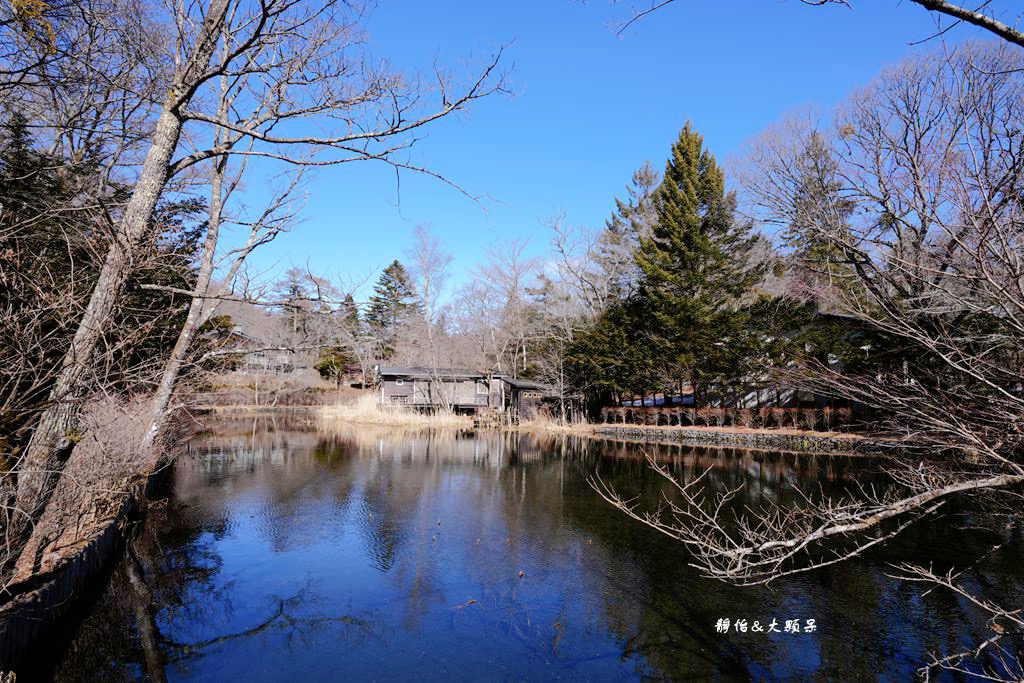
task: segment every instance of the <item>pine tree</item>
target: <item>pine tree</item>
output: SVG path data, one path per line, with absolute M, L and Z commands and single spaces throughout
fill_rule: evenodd
M 793 172 L 797 180 L 790 210 L 790 223 L 781 235 L 783 244 L 787 246 L 800 267 L 808 271 L 826 276 L 835 284 L 852 280 L 853 272 L 849 257 L 839 245 L 852 243 L 848 221 L 853 210 L 853 202 L 842 195 L 837 160 L 819 133 L 812 132 Z
M 407 270 L 399 261 L 395 260 L 386 268 L 377 282 L 366 315 L 366 321 L 371 331 L 378 341 L 381 359 L 390 358 L 394 353 L 399 330 L 402 326 L 419 307 L 416 299 Z
M 641 272 L 640 296 L 647 319 L 646 333 L 661 370 L 666 390 L 675 390 L 688 380 L 699 402 L 710 385 L 732 384 L 744 370 L 744 361 L 752 355 L 753 337 L 745 331 L 744 298 L 761 278 L 761 266 L 751 262 L 751 252 L 760 237 L 753 235 L 751 225 L 737 220 L 735 194 L 726 192 L 724 174 L 711 154 L 703 148 L 703 138 L 687 123 L 672 148 L 662 182 L 654 198 L 655 220 L 650 236 L 642 236 L 635 257 Z
M 634 252 L 641 238 L 649 236 L 655 217 L 653 199 L 659 184 L 660 175 L 652 167 L 648 161 L 633 174 L 631 186 L 627 188 L 628 196 L 625 201 L 616 198 L 616 211 L 606 222 L 606 227 L 599 237 L 597 261 L 605 276 L 609 278 L 612 293 L 621 300 L 630 297 L 634 292 L 640 275 L 634 256 Z

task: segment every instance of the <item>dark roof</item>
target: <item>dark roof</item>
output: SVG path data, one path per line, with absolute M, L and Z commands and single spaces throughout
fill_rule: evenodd
M 520 390 L 531 390 L 546 391 L 550 390 L 550 386 L 532 380 L 512 378 L 502 374 L 489 375 L 478 371 L 464 368 L 440 368 L 383 366 L 378 368 L 377 372 L 382 379 L 391 378 L 414 379 L 430 379 L 439 378 L 443 380 L 485 380 L 489 377 L 501 380 Z
M 506 377 L 501 377 L 501 379 L 516 388 L 522 390 L 536 390 L 545 391 L 550 389 L 549 386 L 539 382 L 525 379 L 517 379 Z
M 474 370 L 462 368 L 439 368 L 415 367 L 379 367 L 378 374 L 382 377 L 395 377 L 415 379 L 425 379 L 438 378 L 446 380 L 473 379 L 482 379 L 486 376 Z

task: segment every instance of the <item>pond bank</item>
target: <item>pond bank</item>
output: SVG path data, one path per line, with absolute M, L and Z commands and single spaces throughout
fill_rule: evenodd
M 168 469 L 164 468 L 133 485 L 123 497 L 119 508 L 99 526 L 95 527 L 70 553 L 53 563 L 49 569 L 8 586 L 10 593 L 0 607 L 0 672 L 10 671 L 20 658 L 39 648 L 46 635 L 78 607 L 78 598 L 100 579 L 118 558 L 126 543 L 133 523 L 141 519 L 144 504 L 158 487 Z
M 878 450 L 884 445 L 879 442 L 853 434 L 818 434 L 793 430 L 751 430 L 680 427 L 631 426 L 615 425 L 595 425 L 591 433 L 596 436 L 642 442 L 684 444 L 700 446 L 726 446 L 735 448 L 794 451 L 812 453 L 860 453 Z
M 607 438 L 637 442 L 674 444 L 812 453 L 868 453 L 892 447 L 892 443 L 866 435 L 838 432 L 815 432 L 793 429 L 763 429 L 728 427 L 648 426 L 595 423 L 562 424 L 554 420 L 535 418 L 515 425 L 506 425 L 498 429 L 524 432 L 547 433 L 596 438 Z M 472 418 L 447 414 L 432 414 L 380 408 L 371 397 L 341 406 L 292 406 L 275 408 L 263 406 L 259 410 L 251 409 L 234 410 L 226 406 L 208 412 L 220 414 L 237 414 L 276 413 L 285 415 L 306 413 L 311 416 L 310 423 L 328 426 L 347 423 L 395 427 L 475 429 Z
M 165 439 L 165 450 L 157 460 L 143 456 L 134 448 L 147 425 L 144 401 L 125 404 L 95 404 L 81 418 L 89 437 L 76 446 L 27 542 L 19 550 L 0 599 L 0 673 L 11 670 L 18 661 L 45 656 L 52 636 L 64 626 L 97 583 L 102 582 L 109 569 L 119 559 L 137 521 L 144 518 L 148 502 L 160 493 L 177 452 L 176 446 L 194 434 L 197 426 L 181 412 L 169 419 Z

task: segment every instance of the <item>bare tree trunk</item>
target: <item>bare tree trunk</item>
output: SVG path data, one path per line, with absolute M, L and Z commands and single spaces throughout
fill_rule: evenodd
M 113 313 L 117 297 L 130 271 L 133 246 L 140 240 L 149 224 L 167 177 L 168 164 L 177 145 L 181 124 L 175 114 L 165 107 L 156 127 L 153 143 L 146 158 L 140 179 L 102 268 L 88 304 L 51 393 L 52 405 L 42 414 L 19 469 L 17 503 L 19 508 L 34 518 L 45 501 L 46 494 L 73 445 L 72 434 L 82 388 L 100 338 Z
M 37 518 L 74 443 L 74 425 L 86 381 L 97 346 L 112 317 L 118 296 L 131 270 L 133 254 L 136 246 L 144 237 L 169 176 L 169 165 L 181 134 L 182 122 L 179 111 L 212 56 L 217 29 L 224 17 L 227 0 L 216 0 L 209 8 L 198 40 L 186 63 L 173 80 L 154 131 L 152 140 L 133 193 L 113 240 L 88 304 L 50 395 L 51 406 L 43 412 L 20 464 L 16 505 L 27 517 L 19 516 L 15 536 L 20 536 L 31 522 Z
M 159 455 L 154 449 L 154 444 L 167 415 L 167 410 L 176 383 L 196 333 L 208 316 L 205 294 L 209 291 L 223 210 L 222 193 L 224 174 L 227 164 L 227 156 L 216 160 L 211 180 L 211 201 L 208 226 L 195 288 L 196 295 L 192 298 L 187 316 L 169 358 L 164 367 L 159 385 L 151 402 L 148 428 L 139 446 L 140 455 L 146 459 L 149 467 L 155 466 Z

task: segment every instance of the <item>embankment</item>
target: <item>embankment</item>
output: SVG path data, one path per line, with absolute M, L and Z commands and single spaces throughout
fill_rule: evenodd
M 157 473 L 137 484 L 135 492 L 125 496 L 120 506 L 104 524 L 96 529 L 75 548 L 65 552 L 61 560 L 53 563 L 49 569 L 9 586 L 10 593 L 0 608 L 0 672 L 17 671 L 19 661 L 25 653 L 38 649 L 42 639 L 78 606 L 79 598 L 93 583 L 102 578 L 120 555 L 131 531 L 131 523 L 139 518 L 141 508 L 140 504 L 158 485 L 161 474 Z
M 820 434 L 795 430 L 746 430 L 723 428 L 664 427 L 621 425 L 596 425 L 593 430 L 593 436 L 644 442 L 683 444 L 699 446 L 725 446 L 734 448 L 791 451 L 814 453 L 865 453 L 879 450 L 887 444 L 852 434 Z
M 41 517 L 36 522 L 26 545 L 18 550 L 17 558 L 0 595 L 0 671 L 18 671 L 27 654 L 43 652 L 50 633 L 59 628 L 79 605 L 81 596 L 87 593 L 118 558 L 136 521 L 168 470 L 133 449 L 147 426 L 145 399 L 127 402 L 95 401 L 82 413 L 83 436 L 71 455 Z M 175 420 L 166 443 L 181 443 L 191 430 L 184 421 Z

